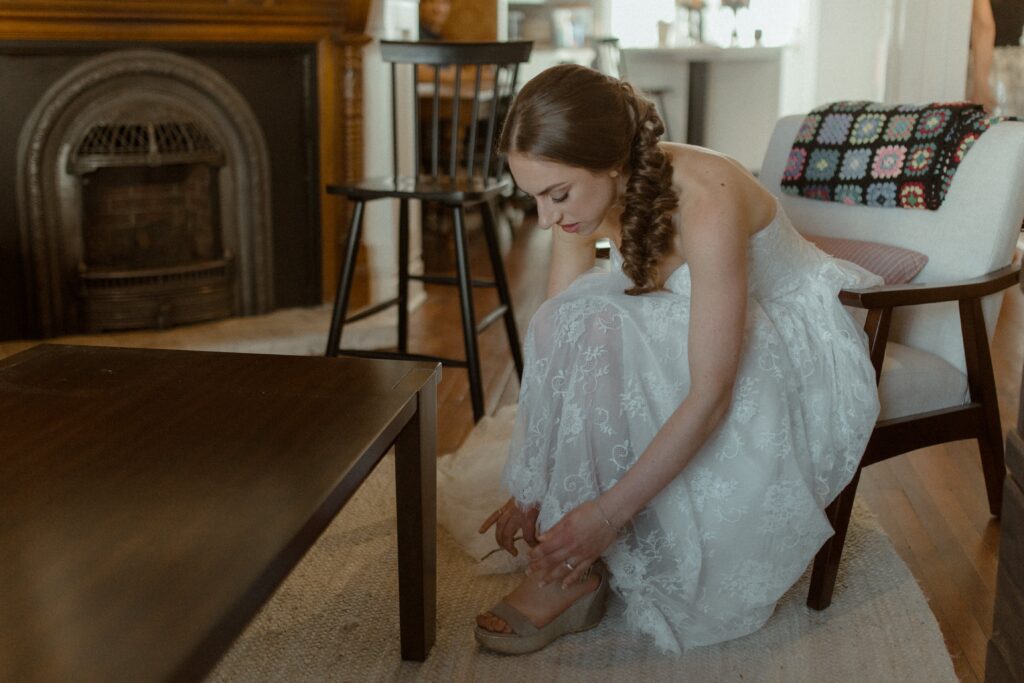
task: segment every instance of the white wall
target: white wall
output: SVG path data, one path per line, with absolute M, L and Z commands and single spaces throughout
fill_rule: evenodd
M 830 101 L 856 99 L 910 103 L 959 99 L 963 97 L 969 38 L 971 0 L 803 0 L 798 29 L 784 59 L 781 107 L 784 114 L 803 112 Z
M 418 0 L 372 0 L 366 31 L 375 39 L 363 49 L 364 172 L 366 177 L 385 176 L 392 173 L 392 148 L 390 67 L 382 62 L 377 38 L 415 40 L 418 34 Z M 370 271 L 370 303 L 392 298 L 397 292 L 397 230 L 399 211 L 398 200 L 376 200 L 365 205 L 362 242 L 366 249 Z M 418 202 L 412 202 L 410 213 L 410 258 L 412 272 L 422 272 L 422 259 Z M 400 140 L 400 162 L 404 170 L 411 170 L 413 152 L 410 141 L 404 148 Z M 415 304 L 422 298 L 422 286 L 414 282 L 409 296 Z M 405 102 L 400 115 L 412 116 L 412 102 Z M 411 84 L 401 92 L 411 92 Z
M 885 96 L 886 101 L 901 102 L 921 102 L 958 100 L 964 97 L 970 34 L 971 0 L 894 0 L 894 30 L 891 37 Z
M 813 3 L 817 11 L 817 55 L 816 104 L 840 100 L 881 100 L 884 96 L 888 35 L 893 0 L 821 0 Z
M 802 0 L 795 11 L 797 25 L 783 59 L 780 109 L 784 115 L 805 112 L 823 103 L 839 100 L 883 100 L 885 92 L 886 66 L 889 44 L 893 0 Z

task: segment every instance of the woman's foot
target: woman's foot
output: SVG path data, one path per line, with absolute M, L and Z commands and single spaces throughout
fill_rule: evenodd
M 516 589 L 502 600 L 520 612 L 538 629 L 543 628 L 581 598 L 597 589 L 603 579 L 597 572 L 592 572 L 588 577 L 563 589 L 557 580 L 542 586 L 536 577 L 526 576 Z M 476 617 L 476 623 L 480 628 L 493 633 L 508 634 L 514 633 L 512 627 L 499 617 L 489 612 L 484 612 Z

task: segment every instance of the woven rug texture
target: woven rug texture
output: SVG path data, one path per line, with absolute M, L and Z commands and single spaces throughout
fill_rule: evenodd
M 565 637 L 536 654 L 516 658 L 480 650 L 472 637 L 473 616 L 515 587 L 519 577 L 510 574 L 480 575 L 476 564 L 441 527 L 438 531 L 437 633 L 434 648 L 425 663 L 402 662 L 399 651 L 399 637 L 393 460 L 389 455 L 341 512 L 207 679 L 219 682 L 298 681 L 742 681 L 746 682 L 901 681 L 941 682 L 957 680 L 936 621 L 916 583 L 865 506 L 858 505 L 851 524 L 833 604 L 822 613 L 805 608 L 808 573 L 788 592 L 765 627 L 752 635 L 715 646 L 693 649 L 680 657 L 664 654 L 643 638 L 625 631 L 621 605 L 613 598 L 604 621 L 592 631 Z

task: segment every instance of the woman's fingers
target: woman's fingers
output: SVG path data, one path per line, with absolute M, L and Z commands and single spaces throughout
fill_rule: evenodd
M 573 564 L 573 570 L 566 575 L 562 580 L 562 588 L 567 588 L 574 583 L 581 581 L 584 575 L 588 570 L 591 562 L 583 563 L 582 562 L 577 565 Z
M 581 576 L 586 566 L 590 564 L 589 560 L 579 559 L 573 554 L 566 552 L 557 557 L 550 556 L 546 571 L 540 574 L 542 583 L 550 583 L 559 582 L 565 588 Z
M 585 557 L 586 553 L 581 551 L 568 537 L 563 544 L 561 535 L 553 535 L 550 531 L 541 544 L 531 549 L 530 554 L 531 561 L 529 567 L 531 575 L 535 574 L 545 583 L 562 579 L 565 572 L 575 570 L 575 564 L 571 558 Z M 571 569 L 565 564 L 567 560 L 573 565 Z
M 533 559 L 540 559 L 547 555 L 573 543 L 576 535 L 572 532 L 568 519 L 571 514 L 564 517 L 558 522 L 544 533 L 536 537 L 538 544 L 530 550 L 530 557 Z
M 493 525 L 496 544 L 514 556 L 518 556 L 518 551 L 515 546 L 517 533 L 522 529 L 523 537 L 530 546 L 537 545 L 536 528 L 536 520 L 540 511 L 534 506 L 524 511 L 516 504 L 514 499 L 510 498 L 503 506 L 489 515 L 479 528 L 478 533 L 486 533 Z
M 608 544 L 603 532 L 604 528 L 577 524 L 570 514 L 537 538 L 541 542 L 530 550 L 530 574 L 536 574 L 543 583 L 558 581 L 565 585 L 579 579 L 588 566 L 598 559 Z
M 540 510 L 536 508 L 531 508 L 526 514 L 526 520 L 523 529 L 523 535 L 526 542 L 531 548 L 537 545 L 538 543 L 536 531 L 536 521 Z
M 516 532 L 519 527 L 515 513 L 508 515 L 502 515 L 500 524 L 496 534 L 496 538 L 498 545 L 514 556 L 517 555 L 514 538 Z
M 479 528 L 478 533 L 481 534 L 486 533 L 487 530 L 498 521 L 502 511 L 500 508 L 493 512 L 483 523 Z

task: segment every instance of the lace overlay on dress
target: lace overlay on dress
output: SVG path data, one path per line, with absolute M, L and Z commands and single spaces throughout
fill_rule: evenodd
M 876 285 L 880 279 L 851 264 L 831 258 L 798 235 L 780 207 L 774 220 L 750 239 L 747 314 L 743 353 L 731 407 L 724 421 L 683 472 L 631 521 L 624 535 L 605 553 L 615 591 L 625 600 L 628 625 L 651 636 L 660 647 L 676 652 L 741 636 L 759 628 L 832 531 L 822 510 L 852 478 L 878 413 L 874 373 L 867 356 L 865 335 L 837 301 L 839 289 Z M 635 461 L 688 392 L 690 381 L 687 359 L 690 304 L 690 268 L 684 263 L 667 279 L 666 290 L 635 297 L 623 294 L 631 284 L 621 269 L 621 257 L 613 249 L 611 271 L 586 273 L 559 295 L 544 303 L 532 320 L 525 339 L 525 366 L 516 425 L 501 483 L 521 504 L 540 505 L 540 530 L 549 528 L 570 510 L 612 486 Z

